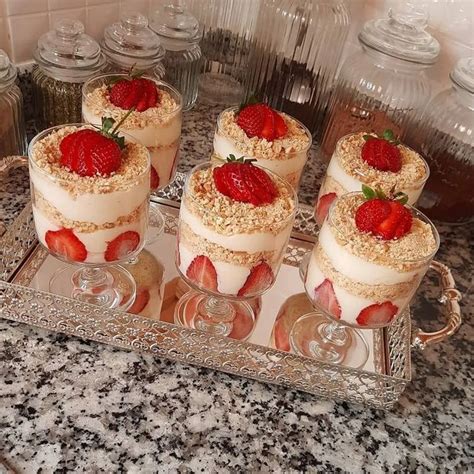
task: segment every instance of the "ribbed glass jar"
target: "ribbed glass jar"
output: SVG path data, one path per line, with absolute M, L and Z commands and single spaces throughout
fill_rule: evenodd
M 320 138 L 322 123 L 334 81 L 338 64 L 349 29 L 350 21 L 349 11 L 344 0 L 263 0 L 260 7 L 246 75 L 246 98 L 255 95 L 275 108 L 284 111 L 304 123 L 316 139 Z
M 424 71 L 435 62 L 439 53 L 439 43 L 425 31 L 427 16 L 422 12 L 401 9 L 396 11 L 390 11 L 388 19 L 372 20 L 366 23 L 359 36 L 361 50 L 346 59 L 339 73 L 335 88 L 329 104 L 321 145 L 321 153 L 324 160 L 329 161 L 338 140 L 349 133 L 362 131 L 380 133 L 385 129 L 390 129 L 398 136 L 404 137 L 405 131 L 416 124 L 431 94 L 430 85 Z
M 23 108 L 23 99 L 22 94 L 19 88 L 15 83 L 17 72 L 4 51 L 0 49 L 0 157 L 12 155 L 26 155 L 27 143 L 24 121 Z
M 431 218 L 445 222 L 461 224 L 474 220 L 474 58 L 466 58 L 459 61 L 451 75 L 452 87 L 439 93 L 428 103 L 417 128 L 412 129 L 407 135 L 407 142 L 424 156 L 430 168 L 430 175 L 417 206 Z

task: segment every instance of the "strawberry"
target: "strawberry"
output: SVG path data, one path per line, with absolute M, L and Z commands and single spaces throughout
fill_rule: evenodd
M 363 146 L 361 152 L 361 158 L 370 166 L 382 171 L 399 172 L 401 168 L 401 154 L 399 148 L 397 147 L 398 143 L 395 139 L 392 130 L 385 130 L 381 137 L 375 137 L 371 135 L 363 135 L 366 142 Z
M 137 232 L 133 231 L 126 231 L 121 234 L 107 244 L 107 247 L 104 253 L 105 260 L 109 262 L 122 260 L 134 252 L 139 245 L 140 241 L 140 236 Z
M 139 112 L 143 112 L 149 108 L 157 105 L 159 96 L 156 85 L 152 80 L 144 78 L 128 78 L 117 81 L 109 90 L 109 100 L 116 106 L 126 110 L 130 110 L 134 108 Z
M 365 195 L 371 198 L 360 205 L 356 212 L 355 217 L 356 226 L 360 231 L 370 233 L 384 240 L 389 240 L 401 238 L 411 230 L 413 217 L 409 210 L 403 204 L 407 199 L 405 195 L 399 199 L 387 199 L 381 192 L 376 193 L 364 185 L 363 190 Z
M 214 266 L 211 261 L 208 257 L 203 255 L 199 255 L 193 259 L 186 272 L 186 276 L 200 287 L 204 287 L 213 291 L 217 291 L 218 284 L 217 281 L 217 274 Z
M 139 314 L 147 305 L 149 301 L 150 297 L 150 295 L 149 290 L 143 288 L 141 289 L 137 289 L 136 296 L 135 300 L 131 307 L 126 311 L 133 314 Z
M 154 166 L 152 165 L 151 164 L 150 175 L 150 186 L 151 190 L 155 190 L 159 187 L 160 181 L 159 175 L 158 174 Z
M 335 294 L 332 282 L 328 279 L 325 279 L 319 286 L 315 288 L 314 293 L 314 301 L 325 310 L 335 318 L 340 319 L 341 315 L 341 308 Z
M 252 160 L 246 160 L 242 158 L 237 159 L 231 154 L 224 165 L 215 167 L 213 171 L 213 176 L 216 187 L 218 191 L 236 201 L 250 203 L 256 206 L 272 203 L 277 196 L 278 192 L 274 183 L 270 177 L 263 169 L 256 167 L 252 164 Z
M 332 192 L 333 193 L 328 193 L 323 195 L 318 201 L 316 208 L 315 215 L 318 225 L 322 225 L 328 213 L 330 207 L 332 203 L 337 197 L 336 193 Z
M 263 126 L 260 132 L 259 137 L 268 140 L 266 141 L 271 141 L 276 138 L 275 127 L 275 119 L 274 112 L 269 106 L 265 106 L 264 113 L 264 119 Z
M 243 129 L 249 138 L 256 136 L 260 137 L 260 133 L 264 125 L 265 115 L 265 104 L 252 104 L 241 109 L 237 117 L 237 123 L 239 127 Z
M 384 302 L 379 304 L 373 304 L 361 310 L 356 320 L 360 326 L 374 326 L 387 325 L 394 317 L 398 311 L 398 307 L 389 301 Z
M 274 119 L 275 127 L 275 138 L 280 138 L 284 136 L 285 136 L 288 131 L 288 128 L 285 121 L 281 115 L 277 112 L 273 110 Z
M 62 256 L 70 261 L 84 262 L 87 256 L 87 250 L 85 246 L 73 232 L 72 229 L 63 228 L 57 231 L 47 231 L 45 235 L 45 240 L 48 247 L 53 252 Z
M 274 277 L 273 272 L 270 266 L 265 262 L 261 262 L 252 268 L 250 273 L 241 289 L 240 289 L 237 296 L 244 296 L 255 295 L 268 288 L 272 285 L 274 281 Z
M 178 149 L 177 149 L 174 157 L 172 166 L 170 170 L 169 180 L 171 180 L 173 176 L 177 162 L 179 158 L 179 146 Z

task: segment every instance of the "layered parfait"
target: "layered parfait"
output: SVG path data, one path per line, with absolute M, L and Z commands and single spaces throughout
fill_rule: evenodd
M 314 302 L 336 319 L 347 324 L 364 328 L 386 326 L 406 307 L 417 288 L 439 246 L 439 237 L 431 222 L 418 211 L 403 204 L 403 200 L 388 198 L 364 187 L 365 196 L 361 193 L 350 193 L 336 199 L 319 233 L 319 238 L 311 255 L 305 283 L 306 290 Z
M 213 159 L 224 161 L 230 154 L 256 160 L 259 166 L 266 168 L 288 181 L 297 190 L 305 164 L 307 160 L 312 141 L 311 135 L 304 125 L 289 115 L 271 109 L 268 105 L 261 103 L 243 105 L 240 109 L 234 107 L 223 111 L 219 116 L 213 144 Z
M 30 174 L 33 214 L 39 241 L 56 256 L 66 261 L 95 264 L 123 261 L 130 255 L 140 250 L 144 245 L 148 219 L 150 167 L 148 151 L 143 145 L 127 143 L 112 130 L 113 121 L 105 120 L 105 127 L 101 132 L 88 126 L 65 125 L 46 130 L 35 139 L 30 146 Z
M 379 189 L 388 195 L 395 189 L 408 195 L 408 204 L 413 205 L 418 199 L 429 176 L 429 169 L 423 158 L 413 150 L 398 141 L 390 130 L 385 130 L 381 136 L 363 132 L 348 135 L 340 139 L 333 154 L 320 189 L 315 209 L 315 216 L 317 221 L 321 226 L 331 204 L 335 198 L 349 192 L 359 191 L 362 184 Z
M 98 76 L 86 82 L 83 88 L 82 114 L 85 122 L 100 126 L 103 115 L 108 116 L 118 121 L 122 119 L 125 113 L 130 113 L 121 128 L 135 141 L 147 146 L 151 159 L 151 188 L 154 190 L 165 187 L 174 177 L 178 160 L 182 120 L 182 98 L 174 88 L 166 84 L 147 77 L 135 77 L 123 74 L 115 74 Z
M 181 205 L 177 254 L 177 262 L 180 272 L 198 287 L 213 293 L 237 297 L 251 297 L 262 293 L 273 284 L 282 261 L 291 232 L 296 205 L 296 196 L 291 186 L 277 176 L 243 160 L 236 160 L 232 157 L 230 162 L 217 166 L 207 163 L 196 168 L 189 178 Z

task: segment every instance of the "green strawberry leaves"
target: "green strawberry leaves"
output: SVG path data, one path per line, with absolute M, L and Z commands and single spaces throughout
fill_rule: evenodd
M 118 135 L 118 130 L 120 127 L 135 109 L 133 107 L 122 117 L 118 123 L 111 117 L 102 117 L 102 127 L 98 130 L 105 136 L 112 139 L 118 144 L 121 149 L 125 149 L 125 137 Z
M 230 153 L 225 161 L 230 163 L 232 162 L 236 163 L 249 164 L 254 162 L 258 160 L 255 159 L 247 159 L 243 156 L 239 157 L 241 158 L 236 158 L 236 156 Z
M 405 193 L 401 192 L 396 192 L 395 194 L 392 190 L 389 197 L 379 188 L 372 189 L 372 188 L 362 183 L 362 192 L 366 200 L 376 199 L 387 200 L 391 200 L 396 201 L 403 205 L 405 205 L 408 201 L 408 197 Z
M 376 138 L 384 139 L 385 140 L 394 145 L 398 145 L 401 143 L 394 133 L 391 129 L 386 129 L 381 133 L 383 134 L 376 134 L 375 136 L 370 134 L 364 134 L 362 138 L 366 141 Z

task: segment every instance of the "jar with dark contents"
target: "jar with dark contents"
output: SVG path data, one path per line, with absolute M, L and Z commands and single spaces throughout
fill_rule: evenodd
M 23 107 L 23 99 L 22 94 L 19 88 L 15 83 L 17 72 L 6 53 L 0 49 L 0 157 L 11 155 L 25 155 L 27 144 L 24 122 Z
M 84 33 L 84 26 L 78 21 L 64 19 L 58 22 L 55 29 L 41 36 L 34 54 L 36 63 L 32 73 L 32 82 L 35 105 L 35 112 L 36 124 L 39 130 L 60 124 L 81 122 L 82 85 L 88 79 L 102 70 L 105 64 L 105 58 L 101 52 L 99 44 L 92 38 Z
M 148 27 L 148 19 L 140 13 L 136 12 L 126 12 L 122 17 L 120 21 L 107 26 L 104 31 L 104 35 L 101 45 L 103 51 L 107 59 L 106 72 L 121 72 L 126 73 L 131 71 L 137 73 L 143 73 L 149 75 L 155 74 L 158 79 L 162 79 L 165 73 L 165 69 L 162 61 L 165 54 L 165 51 L 160 42 L 158 35 Z
M 430 218 L 444 222 L 458 224 L 474 221 L 474 57 L 461 59 L 450 75 L 452 87 L 439 93 L 428 104 L 420 120 L 419 125 L 408 134 L 407 142 L 424 156 L 430 168 L 430 175 L 417 206 Z

